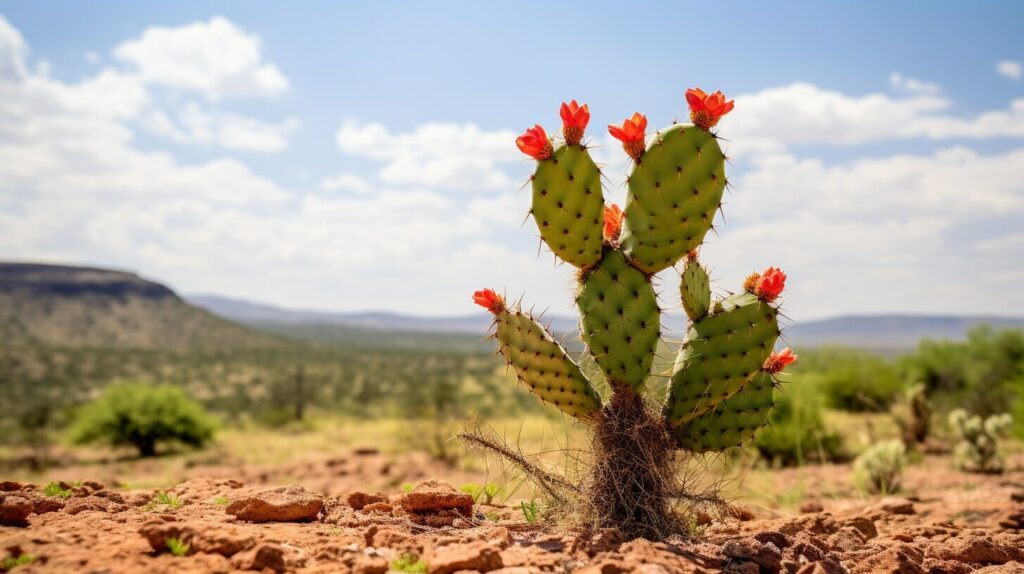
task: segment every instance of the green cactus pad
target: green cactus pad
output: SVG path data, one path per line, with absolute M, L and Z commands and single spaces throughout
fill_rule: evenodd
M 660 312 L 654 291 L 647 276 L 628 262 L 620 250 L 608 250 L 599 264 L 581 278 L 581 289 L 576 300 L 581 316 L 581 330 L 583 338 L 595 360 L 612 384 L 626 384 L 639 389 L 649 375 L 660 333 Z
M 597 264 L 601 257 L 604 203 L 599 170 L 584 147 L 579 145 L 563 145 L 556 150 L 551 158 L 539 162 L 532 180 L 532 214 L 542 237 L 551 250 L 563 260 L 579 268 L 587 268 Z
M 630 174 L 621 244 L 624 251 L 634 265 L 652 275 L 676 263 L 684 254 L 700 245 L 711 226 L 722 197 L 725 184 L 724 156 L 714 136 L 707 131 L 689 124 L 673 126 L 659 132 Z
M 597 411 L 601 406 L 600 396 L 573 361 L 547 330 L 530 316 L 519 311 L 505 311 L 495 316 L 496 335 L 501 353 L 523 383 L 542 400 L 575 417 L 586 417 Z
M 754 376 L 750 383 L 738 392 L 719 404 L 712 410 L 676 428 L 672 432 L 680 448 L 696 451 L 718 451 L 739 445 L 753 437 L 756 432 L 768 423 L 769 416 L 774 406 L 774 382 L 770 374 L 762 370 Z
M 675 426 L 686 423 L 707 412 L 742 389 L 761 369 L 772 350 L 779 333 L 777 318 L 778 310 L 749 293 L 740 293 L 721 300 L 721 310 L 694 322 L 687 335 L 687 339 L 679 353 L 665 409 L 665 417 Z
M 710 287 L 708 274 L 696 259 L 687 261 L 681 276 L 680 289 L 682 304 L 686 313 L 691 320 L 695 321 L 699 320 L 707 314 L 710 307 Z

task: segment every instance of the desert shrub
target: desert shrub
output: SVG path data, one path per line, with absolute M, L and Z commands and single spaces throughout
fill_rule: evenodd
M 755 444 L 761 456 L 777 465 L 788 466 L 800 465 L 810 462 L 822 462 L 840 460 L 845 457 L 841 436 L 827 427 L 824 418 L 824 404 L 819 391 L 812 385 L 805 384 L 803 380 L 798 379 L 793 382 L 786 384 L 777 401 L 776 407 L 770 418 L 769 427 L 758 434 Z
M 903 471 L 907 463 L 906 448 L 900 440 L 890 440 L 873 445 L 855 459 L 853 467 L 853 478 L 856 485 L 863 490 L 875 494 L 888 494 L 896 491 L 899 487 Z
M 887 358 L 864 351 L 845 349 L 826 349 L 820 352 L 822 360 L 816 362 L 816 382 L 821 388 L 828 406 L 837 409 L 856 412 L 873 411 L 885 411 L 898 399 L 904 388 L 901 376 L 895 364 Z M 810 370 L 806 364 L 793 371 L 799 373 Z
M 428 564 L 415 554 L 409 553 L 405 553 L 395 558 L 390 565 L 390 571 L 399 572 L 407 574 L 425 574 L 428 570 Z
M 167 385 L 123 384 L 110 387 L 97 399 L 82 409 L 72 430 L 73 441 L 80 444 L 96 442 L 106 442 L 116 446 L 128 445 L 136 447 L 142 457 L 155 455 L 157 443 L 174 442 L 200 448 L 212 438 L 214 430 L 213 422 L 198 403 L 187 396 L 181 388 Z
M 901 432 L 901 437 L 906 448 L 911 449 L 926 442 L 931 428 L 931 418 L 932 410 L 923 384 L 918 384 L 907 390 L 902 400 L 893 406 L 892 413 L 894 419 Z
M 964 409 L 956 409 L 949 414 L 949 422 L 960 439 L 954 450 L 954 462 L 957 468 L 971 472 L 1000 473 L 1004 468 L 1004 462 L 999 447 L 999 439 L 1004 436 L 1013 424 L 1012 417 L 1008 414 L 993 415 L 983 419 L 978 415 L 969 415 Z
M 943 407 L 960 407 L 983 417 L 1005 412 L 1007 408 L 1024 400 L 1024 330 L 995 330 L 987 326 L 980 326 L 971 330 L 965 342 L 939 341 L 922 341 L 916 352 L 904 359 L 903 366 L 909 378 L 924 383 L 931 396 L 942 399 Z
M 180 557 L 188 554 L 190 550 L 190 544 L 184 542 L 177 538 L 169 538 L 166 542 L 166 546 L 172 555 Z

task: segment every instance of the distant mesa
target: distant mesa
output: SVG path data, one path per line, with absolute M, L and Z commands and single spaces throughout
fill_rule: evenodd
M 175 292 L 165 286 L 141 278 L 133 273 L 93 268 L 31 263 L 0 263 L 0 293 L 15 293 L 30 296 L 54 296 L 71 297 L 89 295 L 95 295 L 124 298 L 133 296 L 153 299 L 176 298 Z

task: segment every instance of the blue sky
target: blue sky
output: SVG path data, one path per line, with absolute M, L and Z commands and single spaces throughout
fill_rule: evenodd
M 870 312 L 989 313 L 1024 315 L 1024 302 L 997 295 L 1019 289 L 1024 258 L 1024 46 L 1017 28 L 1024 19 L 1021 3 L 612 3 L 363 3 L 177 2 L 151 3 L 0 2 L 0 125 L 0 246 L 0 257 L 128 267 L 187 292 L 213 292 L 289 306 L 345 310 L 386 309 L 427 314 L 472 313 L 467 294 L 485 283 L 561 312 L 569 309 L 570 270 L 537 251 L 533 222 L 521 226 L 529 195 L 517 190 L 531 169 L 511 143 L 517 131 L 538 121 L 556 132 L 558 103 L 574 97 L 590 103 L 596 153 L 620 179 L 628 166 L 602 126 L 642 110 L 656 127 L 685 116 L 684 89 L 698 85 L 737 97 L 737 110 L 720 125 L 734 158 L 725 223 L 703 252 L 722 290 L 735 288 L 748 271 L 779 263 L 792 276 L 787 307 L 795 319 Z M 670 306 L 674 276 L 660 277 Z M 607 197 L 621 202 L 622 190 L 612 184 Z

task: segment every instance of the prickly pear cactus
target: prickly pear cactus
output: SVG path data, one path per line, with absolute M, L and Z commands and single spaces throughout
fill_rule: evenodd
M 588 353 L 604 374 L 612 393 L 604 401 L 571 357 L 542 326 L 518 308 L 508 309 L 503 298 L 490 289 L 476 292 L 473 299 L 495 315 L 494 334 L 501 354 L 523 384 L 547 403 L 572 416 L 597 423 L 619 404 L 637 404 L 620 398 L 642 396 L 650 380 L 654 356 L 660 340 L 660 306 L 651 282 L 653 275 L 681 263 L 680 303 L 692 323 L 676 359 L 660 421 L 676 448 L 695 452 L 721 450 L 744 443 L 766 424 L 774 403 L 777 375 L 797 358 L 789 349 L 773 352 L 779 334 L 778 301 L 787 276 L 775 267 L 751 275 L 738 293 L 713 301 L 708 272 L 698 259 L 698 249 L 713 226 L 726 184 L 725 158 L 712 127 L 734 107 L 719 91 L 710 95 L 695 89 L 686 93 L 693 123 L 672 125 L 647 137 L 647 117 L 638 113 L 608 130 L 633 160 L 625 210 L 605 205 L 600 172 L 582 138 L 590 118 L 589 108 L 574 101 L 561 106 L 563 141 L 555 145 L 540 125 L 526 131 L 516 142 L 519 149 L 539 162 L 532 179 L 532 214 L 543 241 L 558 257 L 579 269 L 575 300 L 580 313 L 581 334 Z

